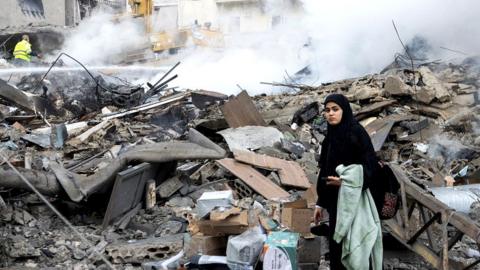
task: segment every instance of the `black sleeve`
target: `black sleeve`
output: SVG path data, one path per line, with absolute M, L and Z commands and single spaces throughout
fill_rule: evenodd
M 358 156 L 358 160 L 361 165 L 362 163 L 364 177 L 363 188 L 364 190 L 370 187 L 373 183 L 377 169 L 378 165 L 378 160 L 375 153 L 370 137 L 364 128 L 360 125 L 356 125 L 353 130 L 352 135 L 352 139 L 357 149 L 356 150 Z
M 326 176 L 326 170 L 321 167 L 325 167 L 326 162 L 327 149 L 328 147 L 325 139 L 322 143 L 321 153 L 320 154 L 319 165 L 320 171 L 318 176 L 316 189 L 317 191 L 317 195 L 318 197 L 316 205 L 326 208 L 327 204 L 326 184 L 326 180 L 322 180 L 322 177 Z

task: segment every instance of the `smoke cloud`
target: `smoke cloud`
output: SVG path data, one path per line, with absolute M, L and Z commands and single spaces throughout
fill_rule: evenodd
M 480 46 L 480 22 L 477 14 L 480 9 L 480 1 L 468 0 L 457 1 L 451 0 L 438 1 L 432 0 L 416 1 L 412 0 L 396 1 L 371 0 L 367 1 L 344 0 L 336 1 L 301 0 L 302 4 L 300 10 L 293 11 L 279 5 L 278 1 L 268 0 L 263 7 L 264 12 L 271 14 L 283 13 L 280 25 L 267 32 L 235 34 L 231 33 L 226 37 L 227 47 L 221 50 L 197 48 L 193 51 L 185 50 L 177 57 L 183 62 L 176 71 L 180 77 L 173 83 L 181 88 L 214 90 L 228 94 L 237 94 L 241 88 L 247 89 L 250 94 L 271 93 L 282 89 L 259 83 L 263 82 L 282 82 L 287 80 L 304 67 L 309 66 L 313 73 L 302 83 L 316 85 L 325 82 L 379 72 L 387 65 L 393 61 L 394 54 L 403 50 L 392 25 L 394 19 L 404 43 L 419 35 L 427 39 L 431 46 L 430 59 L 449 60 L 463 56 L 440 48 L 444 47 L 474 55 L 478 53 Z M 132 20 L 113 23 L 111 15 L 96 11 L 95 15 L 81 23 L 67 40 L 63 50 L 87 64 L 104 64 L 114 55 L 149 42 L 143 32 L 143 20 Z M 156 81 L 161 74 L 154 78 L 148 77 L 144 81 Z
M 125 19 L 115 22 L 114 17 L 106 11 L 100 10 L 95 10 L 94 14 L 90 17 L 82 21 L 78 27 L 73 30 L 71 36 L 67 37 L 64 45 L 61 51 L 67 53 L 85 64 L 101 64 L 114 62 L 114 57 L 118 58 L 118 54 L 127 52 L 128 50 L 140 47 L 143 45 L 147 46 L 148 39 L 144 32 L 144 26 L 140 20 L 129 19 Z
M 332 1 L 302 0 L 304 12 L 300 17 L 297 13 L 287 14 L 285 18 L 286 24 L 262 36 L 242 36 L 232 37 L 235 42 L 224 52 L 206 52 L 202 54 L 193 54 L 185 59 L 179 70 L 180 74 L 179 86 L 195 89 L 199 88 L 215 90 L 229 94 L 239 93 L 238 84 L 247 89 L 250 94 L 269 93 L 279 90 L 259 82 L 282 82 L 287 73 L 291 75 L 304 66 L 310 65 L 313 72 L 311 78 L 304 83 L 314 84 L 372 73 L 378 73 L 384 67 L 393 61 L 394 53 L 404 51 L 391 24 L 393 19 L 405 44 L 417 34 L 427 39 L 432 48 L 429 56 L 433 59 L 449 60 L 463 56 L 440 48 L 444 47 L 465 52 L 471 55 L 477 54 L 480 47 L 480 24 L 477 13 L 480 7 L 480 2 L 471 0 L 457 1 L 448 0 L 444 1 L 425 0 L 420 2 L 411 0 L 401 1 L 383 1 L 379 0 L 363 1 Z M 303 46 L 310 41 L 310 47 Z

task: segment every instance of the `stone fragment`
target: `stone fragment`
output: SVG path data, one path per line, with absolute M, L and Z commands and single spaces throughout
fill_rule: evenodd
M 411 95 L 412 91 L 410 87 L 406 84 L 403 81 L 399 76 L 388 76 L 385 82 L 385 84 L 384 88 L 386 92 L 387 93 L 391 95 L 398 96 L 404 96 Z

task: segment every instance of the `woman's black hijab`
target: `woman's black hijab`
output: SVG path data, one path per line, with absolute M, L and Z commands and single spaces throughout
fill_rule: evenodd
M 326 170 L 327 175 L 335 175 L 335 168 L 340 164 L 345 164 L 345 161 L 348 160 L 349 152 L 349 142 L 351 139 L 352 127 L 359 124 L 354 117 L 349 103 L 346 97 L 341 94 L 331 94 L 324 100 L 324 106 L 330 102 L 336 103 L 343 111 L 342 117 L 340 123 L 336 125 L 332 125 L 328 124 L 326 142 L 324 145 L 328 147 L 327 152 L 326 161 L 325 159 L 326 164 L 321 164 Z

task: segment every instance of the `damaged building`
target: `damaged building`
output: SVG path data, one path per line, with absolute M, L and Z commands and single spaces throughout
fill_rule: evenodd
M 326 238 L 312 234 L 308 221 L 314 204 L 319 144 L 325 137 L 326 123 L 318 104 L 330 93 L 344 93 L 350 100 L 356 117 L 366 129 L 379 156 L 388 163 L 401 184 L 401 205 L 396 218 L 384 221 L 384 233 L 418 254 L 418 259 L 386 256 L 384 264 L 388 267 L 411 265 L 417 269 L 461 269 L 478 264 L 477 249 L 479 228 L 476 186 L 480 155 L 474 129 L 478 121 L 478 69 L 467 60 L 461 65 L 438 63 L 420 64 L 413 70 L 403 67 L 388 69 L 383 73 L 323 84 L 319 86 L 289 85 L 300 90 L 294 94 L 250 97 L 245 91 L 232 98 L 212 91 L 161 92 L 151 96 L 148 102 L 140 96 L 132 105 L 112 103 L 92 108 L 82 114 L 36 116 L 41 105 L 58 102 L 58 97 L 43 95 L 25 87 L 26 78 L 19 80 L 17 86 L 27 93 L 28 100 L 17 99 L 21 90 L 3 81 L 1 88 L 3 103 L 18 110 L 3 110 L 2 145 L 1 193 L 2 198 L 1 233 L 6 240 L 2 244 L 2 267 L 21 265 L 34 268 L 62 266 L 78 269 L 119 267 L 125 269 L 153 269 L 169 263 L 198 265 L 198 256 L 218 256 L 217 264 L 231 266 L 239 262 L 270 269 L 260 248 L 248 259 L 240 256 L 245 239 L 259 247 L 280 245 L 274 241 L 289 239 L 299 269 L 316 269 L 329 266 L 324 255 L 328 253 Z M 73 224 L 74 233 L 35 195 L 30 192 L 28 182 Z M 50 84 L 58 88 L 69 88 L 52 78 Z M 255 230 L 256 225 L 269 232 L 268 237 Z M 85 107 L 89 102 L 76 98 Z M 448 144 L 458 144 L 454 151 Z M 84 234 L 85 241 L 75 234 Z M 465 109 L 459 113 L 458 105 Z
M 328 131 L 322 103 L 331 92 L 347 96 L 355 117 L 368 133 L 377 156 L 389 168 L 398 188 L 392 188 L 390 195 L 397 205 L 391 216 L 382 220 L 384 269 L 478 269 L 480 262 L 480 141 L 479 137 L 480 115 L 480 58 L 475 56 L 456 61 L 429 60 L 425 51 L 431 50 L 426 40 L 417 35 L 406 47 L 406 53 L 392 54 L 392 62 L 376 73 L 314 84 L 304 84 L 294 75 L 281 83 L 263 82 L 277 93 L 253 95 L 239 85 L 235 96 L 210 89 L 185 89 L 175 85 L 182 62 L 150 69 L 149 82 L 140 66 L 123 66 L 125 75 L 118 66 L 93 68 L 64 53 L 37 70 L 8 65 L 0 76 L 0 269 L 236 269 L 330 269 L 327 219 L 316 225 L 311 222 L 317 200 L 316 187 L 319 172 L 318 161 Z M 99 4 L 123 11 L 137 7 L 128 15 L 169 17 L 165 20 L 156 20 L 158 29 L 190 27 L 193 21 L 200 27 L 223 29 L 227 33 L 261 32 L 285 21 L 280 12 L 267 12 L 267 1 L 241 0 L 153 1 L 148 15 L 141 8 L 146 1 L 20 1 L 6 1 L 11 14 L 35 17 L 17 21 L 22 24 L 38 20 L 36 31 L 42 29 L 39 22 L 61 26 L 73 26 Z M 35 32 L 32 43 L 43 44 L 49 51 L 63 41 L 64 35 L 56 31 L 44 44 L 37 38 L 49 34 Z M 13 27 L 0 33 L 0 38 L 20 37 L 12 18 L 4 24 Z M 315 71 L 306 66 L 301 72 L 306 77 Z M 298 1 L 281 1 L 296 10 Z M 75 68 L 62 60 L 66 58 L 76 61 Z

